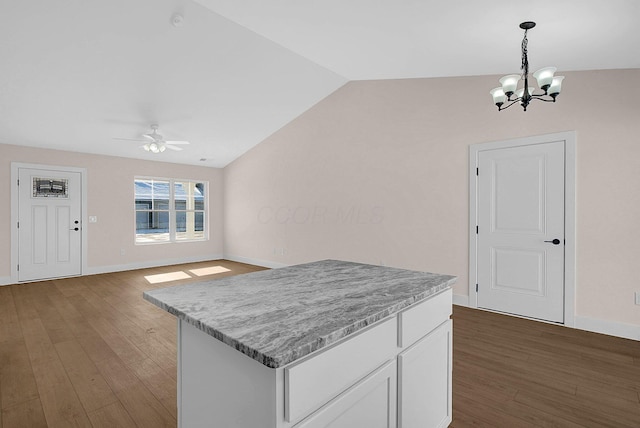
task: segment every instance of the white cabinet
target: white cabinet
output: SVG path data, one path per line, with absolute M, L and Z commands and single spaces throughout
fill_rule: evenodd
M 319 408 L 381 366 L 385 362 L 395 358 L 397 353 L 397 319 L 393 317 L 386 320 L 372 328 L 355 335 L 350 339 L 338 345 L 291 364 L 284 368 L 285 380 L 285 417 L 287 422 L 295 423 Z
M 178 423 L 180 427 L 267 428 L 433 428 L 445 426 L 451 421 L 451 305 L 452 293 L 450 289 L 407 308 L 336 343 L 283 367 L 272 370 L 181 320 L 178 329 Z
M 337 397 L 294 428 L 352 428 L 356 427 L 379 428 L 396 428 L 396 377 L 397 373 L 395 360 L 391 360 L 384 365 Z
M 398 428 L 445 427 L 452 421 L 452 403 L 451 399 L 452 373 L 452 321 L 448 320 L 398 356 Z

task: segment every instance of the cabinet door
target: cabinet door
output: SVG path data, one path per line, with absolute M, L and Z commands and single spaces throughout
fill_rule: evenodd
M 387 363 L 334 399 L 299 424 L 294 428 L 352 428 L 356 427 L 379 428 L 396 428 L 396 397 L 397 369 L 395 359 Z
M 448 320 L 398 356 L 398 428 L 429 428 L 446 427 L 452 421 L 452 321 Z

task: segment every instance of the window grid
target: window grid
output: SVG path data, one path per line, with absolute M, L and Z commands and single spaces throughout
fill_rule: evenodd
M 207 240 L 207 183 L 202 181 L 156 178 L 146 178 L 136 177 L 134 181 L 136 229 L 135 238 L 136 244 L 142 244 L 176 242 L 183 242 Z

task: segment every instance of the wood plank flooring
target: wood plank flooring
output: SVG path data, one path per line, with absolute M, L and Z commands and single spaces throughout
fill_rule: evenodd
M 454 330 L 453 421 L 451 427 L 633 427 L 640 428 L 640 342 L 572 329 L 474 309 L 454 306 Z
M 216 278 L 259 270 L 263 268 L 227 261 L 207 262 L 15 285 L 0 287 L 0 428 L 69 427 L 176 427 L 176 321 L 174 317 L 142 299 L 142 291 L 207 278 Z M 168 274 L 180 272 L 189 279 L 151 284 L 144 276 Z M 190 271 L 216 266 L 213 274 L 199 277 Z
M 29 427 L 176 427 L 176 319 L 142 299 L 142 292 L 149 289 L 254 271 L 263 268 L 227 261 L 215 261 L 0 287 L 0 428 Z M 454 307 L 454 374 L 453 427 L 640 427 L 640 342 L 611 337 L 462 307 Z M 144 276 L 177 273 L 189 279 L 151 284 Z M 196 270 L 214 266 L 213 274 L 197 278 Z

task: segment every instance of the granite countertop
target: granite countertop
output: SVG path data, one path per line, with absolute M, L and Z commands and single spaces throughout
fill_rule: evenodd
M 219 340 L 271 368 L 280 367 L 337 341 L 346 336 L 399 311 L 408 306 L 451 287 L 457 277 L 445 275 L 333 260 L 325 260 L 316 262 L 216 279 L 148 291 L 143 294 L 145 299 Z

